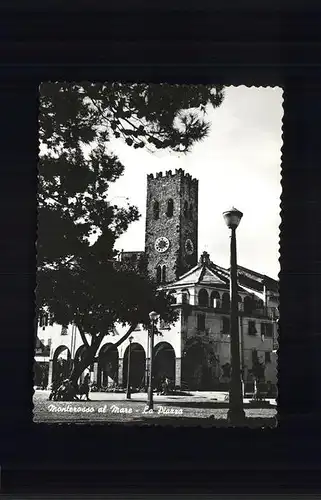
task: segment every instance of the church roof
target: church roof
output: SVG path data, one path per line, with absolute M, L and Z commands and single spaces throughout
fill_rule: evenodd
M 203 252 L 197 265 L 183 275 L 176 281 L 168 286 L 172 288 L 197 285 L 212 286 L 219 288 L 229 288 L 230 278 L 229 268 L 228 270 L 212 262 L 207 252 Z M 270 290 L 277 291 L 277 282 L 271 278 L 243 267 L 238 266 L 238 291 L 249 292 L 249 289 L 255 293 L 256 292 L 262 293 L 265 285 Z
M 205 264 L 198 264 L 172 284 L 180 287 L 186 285 L 186 286 L 191 285 L 199 284 L 210 285 L 218 285 L 225 286 L 229 284 L 228 279 L 227 280 L 221 277 Z
M 178 280 L 171 284 L 171 286 L 176 287 L 199 285 L 210 286 L 215 286 L 219 288 L 229 288 L 229 275 L 228 271 L 221 268 L 210 261 L 209 256 L 205 251 L 201 257 L 197 265 L 189 271 L 180 277 Z
M 238 276 L 240 283 L 247 287 L 259 292 L 263 292 L 264 286 L 268 290 L 275 292 L 278 292 L 278 282 L 266 275 L 261 274 L 257 272 L 241 266 L 238 266 Z

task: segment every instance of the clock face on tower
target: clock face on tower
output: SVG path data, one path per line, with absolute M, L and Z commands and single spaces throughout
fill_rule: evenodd
M 187 239 L 185 242 L 185 250 L 188 255 L 192 255 L 194 251 L 194 246 L 192 241 L 190 240 L 192 239 Z
M 170 244 L 169 239 L 163 236 L 156 239 L 154 247 L 157 252 L 162 253 L 166 252 L 168 249 Z

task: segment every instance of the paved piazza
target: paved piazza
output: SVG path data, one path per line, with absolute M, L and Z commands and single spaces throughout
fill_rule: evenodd
M 126 400 L 124 393 L 115 394 L 111 393 L 90 393 L 90 401 L 58 402 L 48 400 L 49 391 L 36 390 L 34 396 L 34 422 L 57 423 L 92 423 L 96 422 L 171 425 L 196 425 L 227 426 L 226 418 L 228 409 L 224 403 L 226 393 L 201 392 L 186 396 L 154 396 L 154 412 L 149 412 L 146 405 L 147 393 L 134 393 L 130 401 Z M 276 427 L 276 406 L 274 405 L 269 408 L 255 408 L 245 409 L 247 419 L 246 426 L 255 427 Z M 272 404 L 276 402 L 271 400 Z

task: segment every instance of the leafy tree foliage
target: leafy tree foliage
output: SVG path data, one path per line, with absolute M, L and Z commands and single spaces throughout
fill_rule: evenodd
M 80 83 L 49 83 L 40 86 L 39 134 L 40 140 L 38 201 L 39 207 L 37 252 L 38 260 L 37 313 L 47 308 L 55 321 L 63 325 L 75 322 L 87 348 L 86 367 L 90 364 L 104 336 L 117 321 L 130 325 L 128 332 L 117 343 L 124 341 L 139 322 L 148 324 L 148 312 L 154 308 L 166 321 L 173 321 L 175 315 L 164 292 L 159 292 L 149 279 L 115 261 L 117 254 L 114 248 L 115 241 L 139 216 L 137 208 L 129 204 L 124 208 L 108 200 L 108 187 L 123 174 L 124 167 L 110 149 L 110 140 L 119 138 L 133 148 L 146 148 L 151 151 L 159 149 L 188 152 L 196 141 L 202 140 L 209 132 L 209 123 L 205 120 L 208 106 L 218 107 L 223 99 L 223 87 L 211 86 Z M 86 334 L 91 335 L 89 343 Z

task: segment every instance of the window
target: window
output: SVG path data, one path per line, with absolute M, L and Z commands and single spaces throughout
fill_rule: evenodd
M 190 204 L 189 209 L 189 219 L 192 220 L 193 220 L 193 206 L 194 205 Z
M 266 351 L 265 354 L 265 363 L 271 363 L 271 353 L 270 351 Z
M 257 333 L 255 321 L 252 320 L 248 322 L 248 334 L 251 335 L 255 335 Z
M 198 294 L 198 305 L 208 307 L 208 303 L 209 299 L 207 290 L 203 289 L 201 289 Z
M 184 304 L 188 304 L 189 302 L 189 293 L 186 289 L 186 291 L 183 291 L 182 294 L 182 303 Z
M 272 338 L 273 336 L 273 324 L 271 323 L 267 323 L 265 324 L 266 334 L 265 332 L 266 337 Z
M 156 271 L 156 279 L 157 283 L 160 283 L 161 281 L 161 277 L 162 271 L 161 266 L 157 266 Z
M 177 298 L 175 294 L 176 294 L 176 290 L 172 290 L 168 295 L 169 298 L 172 304 L 176 304 L 177 302 Z
M 197 314 L 197 330 L 203 332 L 205 329 L 205 314 Z
M 43 329 L 48 326 L 49 318 L 49 317 L 48 313 L 41 313 L 39 317 L 39 326 L 43 328 Z
M 154 220 L 158 220 L 159 218 L 159 212 L 160 208 L 159 207 L 159 203 L 158 201 L 154 201 L 153 208 L 153 210 Z
M 258 354 L 256 349 L 253 349 L 252 352 L 252 366 L 257 364 L 258 362 Z
M 253 307 L 252 300 L 251 298 L 247 296 L 244 300 L 244 312 L 249 314 L 252 313 Z
M 223 334 L 230 334 L 230 318 L 226 317 L 223 317 Z
M 272 338 L 273 336 L 273 327 L 272 323 L 261 323 L 261 335 L 264 335 L 265 337 Z
M 185 200 L 184 205 L 183 213 L 185 218 L 189 217 L 188 216 L 188 204 Z
M 173 199 L 169 199 L 167 203 L 167 211 L 166 213 L 167 217 L 172 217 L 173 215 L 173 211 L 174 207 L 173 203 Z
M 161 282 L 164 283 L 166 282 L 166 266 L 164 265 L 163 264 L 162 269 Z
M 62 326 L 61 331 L 61 335 L 68 335 L 68 331 L 67 327 Z

